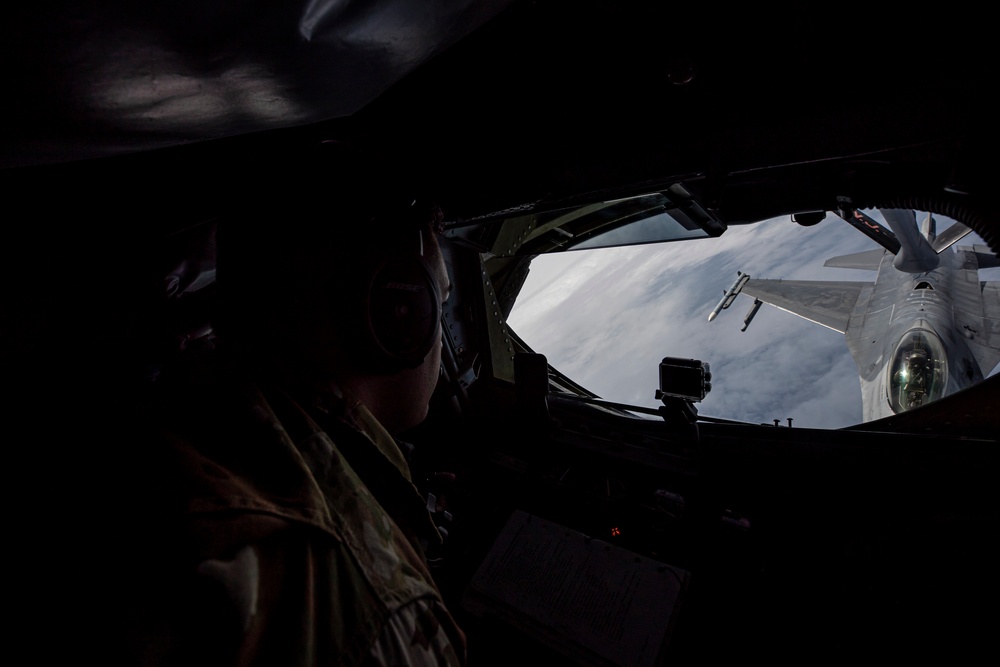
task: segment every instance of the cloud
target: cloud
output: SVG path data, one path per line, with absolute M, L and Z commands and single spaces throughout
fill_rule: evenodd
M 698 406 L 699 414 L 762 423 L 791 418 L 797 427 L 836 428 L 861 422 L 860 382 L 843 335 L 765 304 L 746 332 L 740 332 L 743 317 L 753 300 L 742 295 L 711 324 L 706 318 L 741 270 L 762 278 L 871 281 L 875 272 L 823 267 L 828 257 L 876 248 L 873 242 L 832 215 L 818 226 L 803 228 L 785 217 L 730 229 L 719 238 L 630 247 L 563 252 L 534 259 L 527 281 L 509 319 L 510 326 L 536 351 L 545 354 L 552 366 L 607 400 L 655 408 L 659 360 L 668 356 L 708 361 L 713 374 L 713 390 Z

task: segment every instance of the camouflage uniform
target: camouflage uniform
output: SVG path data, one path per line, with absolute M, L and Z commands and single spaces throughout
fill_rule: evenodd
M 160 520 L 142 548 L 144 577 L 122 620 L 134 627 L 132 652 L 142 664 L 331 665 L 463 665 L 466 657 L 465 638 L 446 609 L 424 561 L 420 540 L 441 539 L 415 486 L 410 482 L 408 466 L 396 442 L 363 406 L 331 398 L 319 409 L 306 410 L 279 390 L 263 392 L 250 383 L 226 399 L 227 405 L 211 407 L 179 428 L 165 429 L 146 470 L 136 472 Z

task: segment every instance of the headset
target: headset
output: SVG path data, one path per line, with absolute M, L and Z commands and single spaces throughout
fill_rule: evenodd
M 442 312 L 440 288 L 432 272 L 430 259 L 435 252 L 424 244 L 424 230 L 414 230 L 419 236 L 419 242 L 411 251 L 398 251 L 381 258 L 364 274 L 360 305 L 359 321 L 350 324 L 355 330 L 366 365 L 383 374 L 419 366 L 441 336 L 440 323 Z

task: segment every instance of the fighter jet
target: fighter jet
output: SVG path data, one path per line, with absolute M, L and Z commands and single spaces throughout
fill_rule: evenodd
M 918 229 L 916 212 L 906 209 L 880 209 L 888 228 L 860 210 L 844 209 L 837 214 L 880 244 L 883 248 L 829 258 L 824 266 L 877 271 L 875 282 L 748 279 L 744 272 L 709 318 L 711 322 L 722 308 L 729 308 L 737 292 L 754 297 L 754 303 L 744 320 L 744 332 L 763 302 L 844 334 L 850 352 L 858 368 L 862 392 L 863 422 L 874 421 L 925 405 L 981 381 L 1000 361 L 1000 282 L 979 280 L 978 269 L 1000 266 L 997 257 L 984 246 L 953 246 L 972 230 L 957 222 L 938 236 L 934 217 L 928 214 Z

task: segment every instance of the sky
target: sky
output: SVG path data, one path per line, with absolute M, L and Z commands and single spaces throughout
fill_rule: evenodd
M 797 427 L 836 428 L 861 423 L 861 393 L 857 370 L 842 334 L 764 304 L 745 333 L 740 330 L 754 299 L 742 294 L 710 324 L 706 318 L 742 270 L 753 278 L 874 281 L 875 272 L 823 267 L 826 258 L 877 248 L 877 244 L 831 213 L 822 223 L 805 228 L 784 217 L 730 228 L 720 237 L 640 246 L 572 251 L 537 257 L 507 323 L 535 352 L 543 353 L 553 367 L 606 400 L 653 408 L 662 404 L 653 396 L 659 385 L 658 365 L 665 356 L 706 361 L 712 373 L 712 390 L 696 407 L 700 415 L 772 425 L 774 418 Z M 998 268 L 980 272 L 981 279 L 1000 280 Z M 958 245 L 983 243 L 978 236 L 968 235 Z M 939 234 L 952 222 L 938 218 Z

